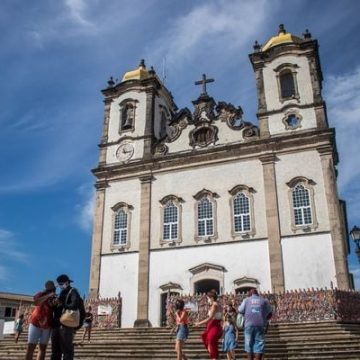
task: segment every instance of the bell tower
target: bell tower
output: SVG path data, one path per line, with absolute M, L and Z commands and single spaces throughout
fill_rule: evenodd
M 312 39 L 310 33 L 307 29 L 301 38 L 287 32 L 281 23 L 277 36 L 272 37 L 263 47 L 256 41 L 254 45 L 254 52 L 249 56 L 255 72 L 258 101 L 258 117 L 260 125 L 260 137 L 266 137 L 312 129 L 328 128 L 325 103 L 322 97 L 322 75 L 318 51 L 318 41 Z

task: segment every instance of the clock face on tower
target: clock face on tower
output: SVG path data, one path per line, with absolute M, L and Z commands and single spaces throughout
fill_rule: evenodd
M 128 143 L 122 143 L 118 148 L 116 152 L 116 156 L 120 162 L 126 162 L 130 160 L 134 153 L 134 147 L 132 143 L 126 142 Z

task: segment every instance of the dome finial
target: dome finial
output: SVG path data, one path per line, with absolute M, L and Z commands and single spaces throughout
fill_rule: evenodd
M 143 59 L 141 59 L 139 66 L 140 67 L 146 69 L 145 60 Z
M 108 84 L 108 88 L 112 88 L 115 84 L 115 83 L 112 76 L 111 76 L 108 81 L 107 84 Z
M 311 39 L 311 34 L 307 28 L 303 34 L 304 39 Z
M 286 30 L 285 29 L 284 24 L 280 24 L 279 27 L 278 35 L 279 34 L 286 34 Z
M 256 39 L 253 46 L 253 48 L 255 52 L 259 52 L 261 48 L 261 46 Z

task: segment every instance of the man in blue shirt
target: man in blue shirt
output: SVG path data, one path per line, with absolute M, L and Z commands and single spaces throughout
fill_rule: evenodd
M 248 294 L 249 296 L 245 299 L 243 301 L 239 308 L 239 312 L 244 315 L 244 339 L 245 351 L 246 351 L 248 360 L 261 360 L 263 356 L 265 344 L 265 329 L 268 321 L 272 315 L 272 308 L 268 301 L 259 295 L 257 289 L 251 289 Z

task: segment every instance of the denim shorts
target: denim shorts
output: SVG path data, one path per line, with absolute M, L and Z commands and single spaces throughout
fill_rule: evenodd
M 28 334 L 28 343 L 32 344 L 36 344 L 39 343 L 45 345 L 47 345 L 51 334 L 51 328 L 45 329 L 37 327 L 32 324 L 29 325 Z
M 244 342 L 245 352 L 250 353 L 262 353 L 264 352 L 265 344 L 265 340 L 264 327 L 256 326 L 248 326 L 250 327 L 245 327 L 244 332 Z
M 176 340 L 180 340 L 184 341 L 187 340 L 189 332 L 188 327 L 188 326 L 183 324 L 179 324 L 176 333 Z

